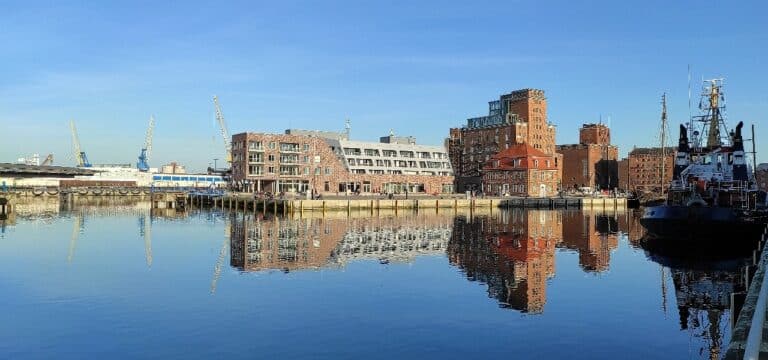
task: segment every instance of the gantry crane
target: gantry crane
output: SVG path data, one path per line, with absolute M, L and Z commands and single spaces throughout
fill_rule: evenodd
M 81 150 L 81 148 L 74 120 L 70 120 L 70 127 L 72 136 L 73 146 L 74 155 L 77 162 L 77 166 L 82 167 L 92 167 L 91 163 L 89 162 L 85 152 Z
M 144 172 L 149 171 L 149 165 L 148 163 L 151 151 L 154 125 L 155 121 L 154 116 L 150 116 L 149 123 L 146 134 L 144 147 L 141 149 L 140 154 L 138 158 L 137 167 L 140 171 Z
M 213 101 L 215 106 L 216 118 L 218 124 L 220 128 L 220 131 L 224 141 L 225 149 L 225 154 L 227 162 L 230 166 L 232 161 L 231 144 L 231 139 L 225 121 L 224 117 L 219 104 L 217 96 L 213 96 Z

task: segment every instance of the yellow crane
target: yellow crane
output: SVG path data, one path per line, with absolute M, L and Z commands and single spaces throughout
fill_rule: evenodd
M 232 160 L 231 145 L 231 139 L 226 124 L 217 96 L 213 95 L 213 100 L 215 108 L 215 112 L 216 120 L 220 128 L 220 131 L 224 141 L 225 149 L 225 154 L 227 163 L 231 164 Z
M 41 164 L 41 166 L 45 166 L 52 165 L 54 159 L 53 154 L 48 154 L 47 156 Z
M 70 128 L 72 137 L 73 145 L 74 156 L 79 167 L 90 167 L 92 166 L 87 157 L 85 152 L 82 151 L 74 120 L 70 120 Z

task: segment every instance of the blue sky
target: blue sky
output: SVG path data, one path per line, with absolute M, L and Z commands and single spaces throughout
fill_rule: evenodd
M 398 135 L 415 135 L 419 143 L 440 145 L 451 127 L 460 126 L 466 118 L 486 114 L 487 102 L 510 90 L 529 87 L 545 89 L 549 103 L 549 120 L 558 126 L 557 143 L 576 143 L 579 125 L 601 119 L 612 127 L 612 137 L 623 155 L 634 145 L 647 146 L 657 144 L 661 94 L 667 91 L 671 129 L 688 118 L 687 66 L 691 64 L 695 108 L 701 78 L 725 77 L 730 124 L 740 120 L 757 125 L 758 159 L 768 161 L 768 77 L 764 67 L 768 59 L 768 25 L 763 21 L 768 7 L 764 2 L 644 1 L 632 5 L 622 1 L 511 1 L 489 2 L 403 1 L 369 2 L 357 1 L 181 2 L 4 2 L 0 20 L 0 132 L 0 161 L 13 161 L 20 155 L 54 153 L 57 164 L 73 164 L 68 121 L 75 118 L 83 148 L 93 163 L 136 163 L 150 113 L 157 117 L 151 165 L 155 166 L 173 160 L 201 170 L 216 158 L 223 159 L 223 144 L 214 122 L 212 95 L 218 95 L 231 133 L 246 131 L 282 132 L 286 127 L 342 131 L 345 117 L 352 120 L 352 138 L 372 141 L 394 129 Z

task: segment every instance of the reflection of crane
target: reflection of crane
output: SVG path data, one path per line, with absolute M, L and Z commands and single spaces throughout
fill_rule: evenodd
M 72 136 L 74 155 L 77 162 L 77 166 L 82 167 L 90 167 L 92 166 L 87 157 L 85 152 L 82 151 L 74 120 L 70 120 L 70 127 Z
M 231 235 L 231 221 L 225 222 L 225 235 L 214 269 L 213 277 L 210 288 L 210 293 L 213 295 L 216 291 L 217 283 L 221 275 L 222 268 L 224 260 L 226 256 L 227 250 L 229 243 L 229 238 Z
M 141 150 L 140 154 L 138 158 L 137 167 L 139 170 L 144 172 L 149 171 L 149 165 L 148 163 L 151 151 L 152 143 L 152 139 L 155 120 L 154 121 L 154 116 L 150 116 L 149 123 L 146 134 L 144 147 Z
M 52 164 L 54 159 L 53 154 L 48 154 L 47 156 L 41 164 L 41 166 L 53 165 Z
M 151 231 L 151 216 L 148 221 L 145 216 L 143 215 L 139 217 L 139 228 L 140 234 L 144 239 L 145 251 L 145 255 L 147 266 L 151 269 L 153 257 L 152 256 Z
M 225 121 L 224 117 L 219 104 L 217 96 L 213 96 L 213 100 L 215 107 L 216 114 L 216 119 L 220 129 L 224 142 L 226 159 L 228 164 L 232 163 L 231 144 L 231 140 Z
M 84 223 L 82 215 L 78 214 L 77 216 L 76 214 L 73 223 L 73 228 L 70 241 L 68 254 L 67 259 L 67 263 L 71 264 L 74 254 L 76 243 L 80 233 L 82 232 Z

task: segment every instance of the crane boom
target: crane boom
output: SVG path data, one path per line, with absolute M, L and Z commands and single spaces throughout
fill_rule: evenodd
M 224 141 L 226 159 L 228 163 L 232 163 L 231 145 L 231 141 L 224 117 L 219 104 L 217 96 L 213 96 L 213 100 L 215 107 L 216 115 L 216 119 L 218 124 L 220 128 L 220 131 Z
M 74 120 L 70 120 L 70 127 L 72 136 L 73 146 L 74 155 L 77 162 L 77 166 L 82 167 L 91 167 L 91 166 L 84 151 L 82 151 Z
M 52 165 L 54 159 L 53 154 L 48 154 L 47 156 L 42 163 L 41 166 L 45 166 Z
M 148 162 L 151 154 L 153 132 L 155 121 L 154 116 L 150 116 L 149 123 L 146 134 L 144 147 L 141 149 L 140 154 L 138 158 L 137 167 L 140 171 L 149 171 L 149 166 Z

